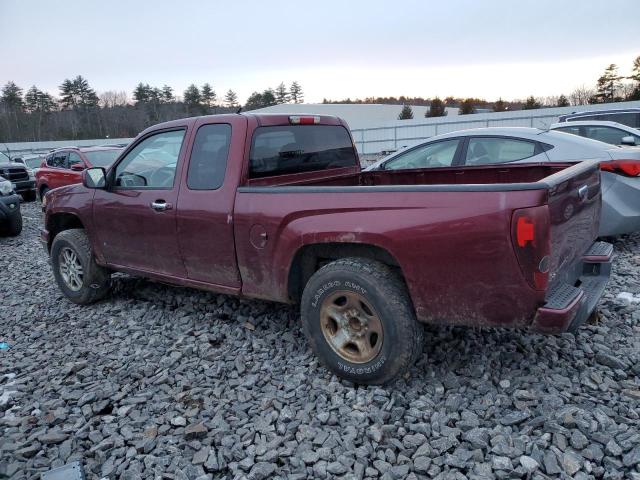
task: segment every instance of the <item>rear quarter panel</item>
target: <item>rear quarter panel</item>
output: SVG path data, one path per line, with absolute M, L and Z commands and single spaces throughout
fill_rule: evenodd
M 547 192 L 540 190 L 490 192 L 365 192 L 357 191 L 338 193 L 258 193 L 241 189 L 236 196 L 235 229 L 238 260 L 243 281 L 243 295 L 287 302 L 287 279 L 292 260 L 299 249 L 306 245 L 337 242 L 371 244 L 387 250 L 396 260 L 403 272 L 419 319 L 426 322 L 452 324 L 522 326 L 529 323 L 536 307 L 543 303 L 544 292 L 537 292 L 530 288 L 523 277 L 512 249 L 510 228 L 512 209 L 544 204 Z M 250 241 L 252 229 L 266 232 L 268 240 L 263 248 L 256 248 Z

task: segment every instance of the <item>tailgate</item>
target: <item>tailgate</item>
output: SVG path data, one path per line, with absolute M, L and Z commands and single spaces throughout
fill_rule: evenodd
M 579 274 L 575 267 L 580 264 L 582 258 L 590 248 L 597 236 L 600 219 L 601 203 L 600 172 L 598 161 L 584 161 L 546 178 L 544 182 L 548 185 L 548 204 L 551 230 L 550 235 L 551 244 L 549 268 L 549 284 L 551 288 L 560 282 L 573 283 Z

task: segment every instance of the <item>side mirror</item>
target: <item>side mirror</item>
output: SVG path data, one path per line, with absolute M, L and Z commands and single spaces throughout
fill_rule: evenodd
M 636 142 L 634 137 L 629 135 L 629 136 L 622 137 L 621 141 L 621 145 L 634 146 L 636 145 Z
M 104 168 L 100 167 L 92 167 L 94 168 L 89 168 L 83 171 L 82 178 L 82 182 L 85 187 L 91 189 L 104 189 L 106 186 L 106 173 Z

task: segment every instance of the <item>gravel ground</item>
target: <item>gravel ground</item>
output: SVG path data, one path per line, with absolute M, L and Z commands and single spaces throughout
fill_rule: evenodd
M 325 372 L 310 352 L 300 330 L 297 311 L 289 307 L 164 286 L 121 276 L 111 297 L 93 307 L 78 307 L 65 300 L 55 285 L 46 256 L 38 242 L 39 205 L 24 204 L 25 230 L 18 239 L 0 239 L 0 340 L 10 343 L 9 350 L 0 350 L 0 477 L 38 478 L 41 472 L 80 459 L 89 479 L 334 478 L 640 478 L 640 284 L 640 234 L 617 241 L 615 273 L 601 305 L 600 322 L 582 328 L 578 335 L 544 336 L 502 330 L 428 329 L 423 356 L 407 377 L 386 388 L 356 388 Z

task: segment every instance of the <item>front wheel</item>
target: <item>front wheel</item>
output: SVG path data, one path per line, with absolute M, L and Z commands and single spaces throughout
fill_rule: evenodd
M 108 293 L 110 286 L 110 275 L 108 270 L 96 264 L 88 237 L 83 229 L 71 229 L 59 233 L 54 239 L 51 249 L 51 262 L 55 279 L 60 289 L 72 302 L 83 305 L 92 303 L 102 298 Z
M 346 258 L 332 262 L 316 272 L 306 285 L 301 302 L 301 313 L 304 332 L 315 353 L 326 366 L 337 375 L 358 384 L 385 384 L 397 378 L 410 368 L 422 350 L 423 342 L 423 329 L 416 319 L 406 287 L 400 276 L 389 267 L 379 262 L 361 258 Z

